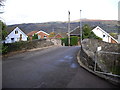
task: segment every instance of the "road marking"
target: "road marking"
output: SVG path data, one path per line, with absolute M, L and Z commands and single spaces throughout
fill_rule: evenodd
M 68 55 L 63 58 L 67 59 L 73 59 L 73 57 Z
M 63 59 L 58 60 L 61 62 L 62 62 L 66 61 Z
M 77 68 L 79 66 L 77 64 L 73 63 L 69 66 L 72 68 Z

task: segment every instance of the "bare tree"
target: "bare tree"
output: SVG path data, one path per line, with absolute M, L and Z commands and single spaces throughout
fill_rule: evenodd
M 1 8 L 4 7 L 4 2 L 7 0 L 0 0 L 0 13 L 3 13 L 3 11 L 1 11 Z
M 5 5 L 2 3 L 6 0 L 0 0 L 0 7 Z

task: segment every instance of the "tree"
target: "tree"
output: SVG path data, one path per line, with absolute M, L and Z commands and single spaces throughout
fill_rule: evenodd
M 6 24 L 4 23 L 0 20 L 0 40 L 5 40 L 6 37 L 8 33 L 7 34 L 6 28 Z
M 32 37 L 32 40 L 38 39 L 38 34 L 34 34 Z
M 90 38 L 102 40 L 102 39 L 94 34 L 94 32 L 92 32 L 92 28 L 88 25 L 86 24 L 82 27 L 83 33 L 82 32 L 83 39 L 88 38 Z
M 91 31 L 91 27 L 88 25 L 86 24 L 82 27 L 83 33 L 82 32 L 83 40 L 85 38 L 89 38 L 92 30 Z
M 4 6 L 4 3 L 3 2 L 7 1 L 5 0 L 0 0 L 0 8 Z M 3 13 L 3 11 L 0 11 L 0 13 Z
M 7 36 L 6 25 L 7 24 L 3 23 L 0 19 L 0 41 L 5 40 L 6 36 Z M 6 43 L 0 43 L 0 55 L 2 53 L 6 53 L 8 49 L 8 47 L 4 44 Z

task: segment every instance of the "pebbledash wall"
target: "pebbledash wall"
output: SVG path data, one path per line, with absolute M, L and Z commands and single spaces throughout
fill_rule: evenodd
M 90 70 L 96 73 L 97 71 L 100 72 L 99 75 L 100 76 L 106 79 L 107 79 L 112 82 L 118 85 L 120 84 L 120 77 L 116 77 L 114 76 L 118 76 L 116 75 L 120 76 L 120 68 L 119 70 L 120 66 L 120 44 L 117 44 L 107 43 L 100 40 L 90 39 L 84 39 L 82 42 L 82 47 L 80 53 L 80 60 L 84 66 L 88 68 Z M 95 63 L 97 63 L 96 65 L 95 67 Z M 98 49 L 99 47 L 99 51 Z M 106 74 L 107 73 L 109 74 Z M 111 74 L 113 75 L 110 75 Z

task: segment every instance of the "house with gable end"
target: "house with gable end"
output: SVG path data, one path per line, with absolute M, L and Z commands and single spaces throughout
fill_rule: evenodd
M 38 35 L 38 39 L 47 39 L 49 36 L 50 35 L 46 32 L 41 30 L 36 33 Z
M 118 43 L 118 41 L 105 31 L 98 26 L 92 30 L 96 36 L 100 37 L 100 39 L 101 37 L 103 41 L 110 43 Z
M 32 31 L 27 34 L 30 39 L 31 41 L 32 39 L 32 35 L 33 37 L 35 33 L 36 34 L 38 35 L 38 39 L 47 39 L 49 35 L 49 34 L 41 30 L 39 31 Z
M 5 43 L 12 43 L 22 41 L 27 41 L 27 37 L 29 37 L 19 28 L 17 27 L 9 33 L 5 40 Z

